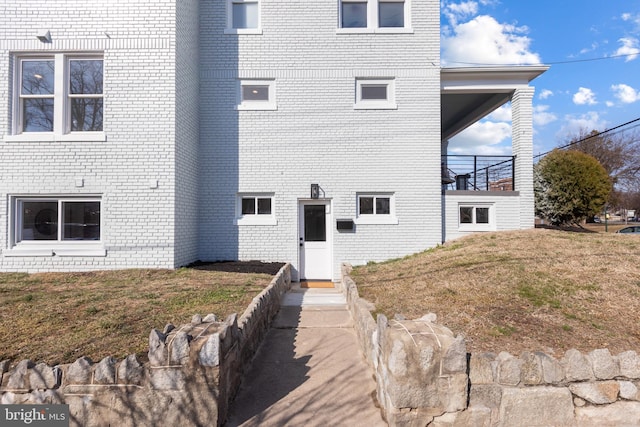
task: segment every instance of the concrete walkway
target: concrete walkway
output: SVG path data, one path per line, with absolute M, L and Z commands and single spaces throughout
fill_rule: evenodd
M 380 410 L 374 405 L 375 383 L 358 346 L 352 320 L 342 293 L 334 289 L 301 289 L 294 283 L 292 290 L 283 296 L 281 309 L 258 352 L 251 368 L 245 377 L 231 409 L 227 427 L 248 426 L 357 426 L 375 427 L 388 425 L 381 419 Z

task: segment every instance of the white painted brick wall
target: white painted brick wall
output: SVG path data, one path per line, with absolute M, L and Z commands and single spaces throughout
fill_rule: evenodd
M 311 1 L 262 2 L 262 35 L 224 35 L 224 2 L 201 3 L 201 26 L 211 28 L 201 39 L 201 97 L 212 102 L 201 102 L 201 203 L 200 254 L 203 259 L 256 259 L 298 262 L 298 200 L 309 197 L 310 183 L 318 183 L 333 205 L 333 218 L 356 218 L 356 192 L 390 191 L 395 193 L 399 225 L 359 225 L 355 233 L 337 233 L 332 223 L 334 277 L 338 277 L 339 263 L 343 261 L 358 263 L 401 256 L 425 249 L 441 242 L 440 203 L 440 164 L 439 5 L 437 1 L 416 0 L 412 2 L 413 34 L 336 34 L 337 2 L 331 0 Z M 236 192 L 275 192 L 278 226 L 233 226 Z M 354 110 L 355 77 L 395 77 L 397 110 Z M 278 111 L 235 111 L 237 77 L 244 78 L 275 78 Z
M 225 1 L 126 0 L 52 1 L 5 0 L 0 25 L 0 81 L 10 82 L 12 53 L 88 51 L 105 52 L 105 142 L 0 143 L 0 250 L 8 249 L 9 197 L 15 194 L 102 194 L 103 237 L 108 257 L 0 257 L 0 270 L 79 270 L 131 267 L 174 267 L 194 260 L 257 259 L 298 263 L 298 199 L 308 197 L 310 183 L 319 183 L 333 205 L 333 218 L 355 218 L 357 192 L 389 191 L 395 194 L 398 225 L 359 225 L 355 233 L 333 233 L 335 278 L 341 261 L 357 263 L 406 255 L 441 243 L 439 35 L 439 3 L 434 0 L 412 0 L 412 34 L 336 34 L 338 4 L 333 0 L 262 1 L 262 35 L 225 35 Z M 234 226 L 236 193 L 241 192 L 275 192 L 278 226 Z M 397 110 L 353 110 L 355 77 L 395 77 Z M 236 111 L 237 78 L 276 78 L 278 111 Z M 6 85 L 0 85 L 0 138 L 10 132 L 10 95 Z M 35 39 L 35 29 L 50 29 L 54 42 L 44 45 Z M 76 176 L 85 180 L 83 189 L 74 186 Z M 149 181 L 158 180 L 158 189 L 149 188 Z
M 9 196 L 16 194 L 102 194 L 103 240 L 107 250 L 107 257 L 0 257 L 0 270 L 82 270 L 133 267 L 171 267 L 195 254 L 196 206 L 195 171 L 185 169 L 177 178 L 176 165 L 195 164 L 197 141 L 197 105 L 185 105 L 185 99 L 197 93 L 197 70 L 182 57 L 180 66 L 176 66 L 176 46 L 187 47 L 184 56 L 197 52 L 197 28 L 181 22 L 178 41 L 176 19 L 194 20 L 197 15 L 197 1 L 82 0 L 51 1 L 14 0 L 3 2 L 3 14 L 0 18 L 0 78 L 5 84 L 0 85 L 0 139 L 10 132 L 10 99 L 6 88 L 11 80 L 11 55 L 22 52 L 104 52 L 105 88 L 104 130 L 107 136 L 107 142 L 0 142 L 0 230 L 0 249 L 4 251 L 8 248 Z M 41 29 L 50 30 L 52 37 L 52 44 L 42 44 L 34 35 Z M 188 213 L 176 220 L 176 192 Z M 74 177 L 83 177 L 85 185 L 80 189 L 74 185 Z M 184 91 L 181 100 L 176 100 L 176 85 Z M 148 183 L 158 180 L 158 189 L 152 189 Z M 178 119 L 181 126 L 176 136 Z M 177 5 L 185 10 L 177 13 Z M 176 114 L 176 105 L 182 109 Z

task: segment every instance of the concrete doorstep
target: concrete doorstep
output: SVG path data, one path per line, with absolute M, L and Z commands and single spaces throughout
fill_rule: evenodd
M 375 382 L 358 346 L 351 317 L 347 309 L 344 294 L 334 289 L 302 289 L 295 285 L 291 291 L 284 295 L 281 308 L 255 357 L 252 366 L 245 376 L 230 411 L 226 427 L 247 426 L 386 426 L 375 403 Z

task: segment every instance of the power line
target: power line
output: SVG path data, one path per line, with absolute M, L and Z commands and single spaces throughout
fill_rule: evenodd
M 640 55 L 640 50 L 633 53 L 624 54 L 607 56 L 583 59 L 570 60 L 562 61 L 557 61 L 541 63 L 521 64 L 513 64 L 479 63 L 466 62 L 454 61 L 447 61 L 447 63 L 456 64 L 468 65 L 473 66 L 533 66 L 556 65 L 598 61 L 619 58 L 625 57 L 636 56 Z
M 640 117 L 635 119 L 614 127 L 598 133 L 590 135 L 586 137 L 576 141 L 571 142 L 563 146 L 557 147 L 557 149 L 564 149 L 569 147 L 580 143 L 592 138 L 598 137 L 636 122 L 640 121 Z M 533 157 L 535 159 L 546 155 L 554 150 L 551 150 L 544 153 L 539 154 Z

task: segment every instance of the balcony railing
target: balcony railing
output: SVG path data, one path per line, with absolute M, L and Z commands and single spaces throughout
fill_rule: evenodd
M 447 190 L 495 191 L 511 191 L 515 190 L 515 173 L 514 164 L 515 156 L 494 156 L 472 155 L 443 155 L 441 160 L 442 168 L 442 186 Z

